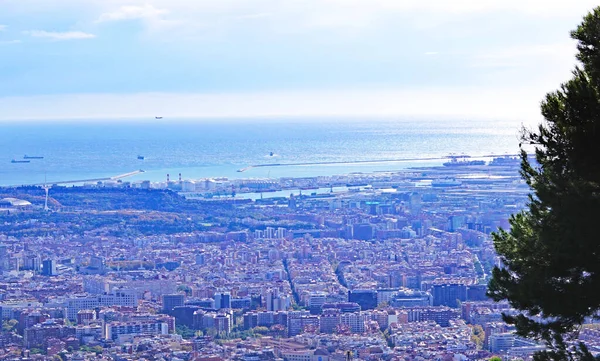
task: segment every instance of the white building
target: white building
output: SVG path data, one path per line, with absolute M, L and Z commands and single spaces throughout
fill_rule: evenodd
M 64 299 L 64 306 L 67 311 L 67 318 L 71 320 L 76 320 L 78 312 L 82 310 L 88 310 L 100 307 L 123 306 L 132 307 L 136 307 L 138 302 L 137 294 L 130 292 L 126 292 L 118 291 L 111 294 L 99 295 L 77 295 Z
M 142 322 L 139 321 L 135 322 L 112 322 L 105 325 L 104 332 L 104 339 L 117 340 L 120 336 L 127 335 L 164 335 L 168 334 L 168 324 L 165 322 L 156 321 Z

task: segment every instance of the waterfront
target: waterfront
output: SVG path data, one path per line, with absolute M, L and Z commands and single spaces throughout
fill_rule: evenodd
M 0 134 L 0 185 L 17 185 L 78 179 L 101 178 L 143 169 L 146 173 L 127 179 L 133 181 L 141 180 L 162 181 L 168 173 L 175 180 L 180 172 L 185 180 L 209 177 L 248 178 L 268 178 L 314 176 L 324 176 L 357 172 L 393 171 L 414 167 L 442 165 L 443 160 L 379 163 L 330 164 L 315 166 L 272 167 L 254 168 L 243 173 L 236 171 L 253 164 L 282 163 L 370 161 L 368 160 L 442 157 L 451 154 L 514 154 L 518 149 L 518 136 L 519 122 L 503 122 L 445 119 L 416 120 L 406 119 L 357 122 L 329 119 L 322 122 L 285 119 L 281 121 L 242 120 L 220 123 L 216 121 L 173 121 L 144 124 L 128 121 L 117 123 L 82 122 L 3 124 Z M 42 160 L 33 160 L 27 164 L 10 164 L 11 159 L 21 159 L 24 154 L 44 156 Z M 137 159 L 137 155 L 144 155 L 144 160 Z

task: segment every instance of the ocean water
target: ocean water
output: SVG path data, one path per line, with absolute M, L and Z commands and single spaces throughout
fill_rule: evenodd
M 185 180 L 210 177 L 249 178 L 330 175 L 359 172 L 391 171 L 417 166 L 440 165 L 443 160 L 400 162 L 253 168 L 241 173 L 236 171 L 252 164 L 354 161 L 391 159 L 442 157 L 451 153 L 472 155 L 497 154 L 514 154 L 518 152 L 519 122 L 445 119 L 348 120 L 340 119 L 284 119 L 278 120 L 242 119 L 236 120 L 210 120 L 114 121 L 108 122 L 92 121 L 0 123 L 0 185 L 16 185 L 63 181 L 108 177 L 142 169 L 145 173 L 128 178 L 132 181 L 147 179 L 153 181 L 165 180 L 168 173 L 175 180 L 180 172 Z M 13 164 L 10 159 L 22 159 L 24 155 L 45 157 L 25 164 Z M 137 155 L 143 155 L 146 160 L 138 160 Z

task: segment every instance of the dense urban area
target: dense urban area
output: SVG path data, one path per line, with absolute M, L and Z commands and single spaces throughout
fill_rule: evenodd
M 268 179 L 223 179 L 184 180 L 174 175 L 163 182 L 123 180 L 64 186 L 0 188 L 0 310 L 2 317 L 0 360 L 174 360 L 194 361 L 247 360 L 329 361 L 338 360 L 429 360 L 452 361 L 481 360 L 497 355 L 506 360 L 525 359 L 545 347 L 541 343 L 515 336 L 514 329 L 502 322 L 502 313 L 515 313 L 508 303 L 494 303 L 485 296 L 491 268 L 499 263 L 492 241 L 492 232 L 508 228 L 511 215 L 527 206 L 529 187 L 519 178 L 519 159 L 504 157 L 487 164 L 453 161 L 444 166 L 392 172 L 358 173 L 341 176 Z M 590 321 L 578 335 L 594 352 L 600 351 L 600 331 Z

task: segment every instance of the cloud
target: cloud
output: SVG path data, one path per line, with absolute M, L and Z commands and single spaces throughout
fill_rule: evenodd
M 122 6 L 115 11 L 110 12 L 106 12 L 100 15 L 98 22 L 117 21 L 127 20 L 142 19 L 148 19 L 157 18 L 170 12 L 165 9 L 159 9 L 150 4 L 145 4 L 141 6 L 130 5 L 126 5 Z
M 0 41 L 0 45 L 7 45 L 18 44 L 22 43 L 22 41 L 17 39 L 14 40 Z
M 521 67 L 529 65 L 539 66 L 543 64 L 550 63 L 558 65 L 555 69 L 564 68 L 571 68 L 574 62 L 576 51 L 576 46 L 574 41 L 568 41 L 551 44 L 533 45 L 516 45 L 508 47 L 482 50 L 471 59 L 470 66 L 475 67 Z
M 6 30 L 8 26 L 6 25 L 4 25 L 0 24 L 0 31 L 2 31 Z
M 96 35 L 80 31 L 55 32 L 39 30 L 28 31 L 24 32 L 24 33 L 33 37 L 41 38 L 45 38 L 57 41 L 68 40 L 90 39 L 96 37 Z
M 269 17 L 273 15 L 273 14 L 267 12 L 264 12 L 260 13 L 255 13 L 240 15 L 233 17 L 236 19 L 242 20 L 249 19 L 257 19 Z

